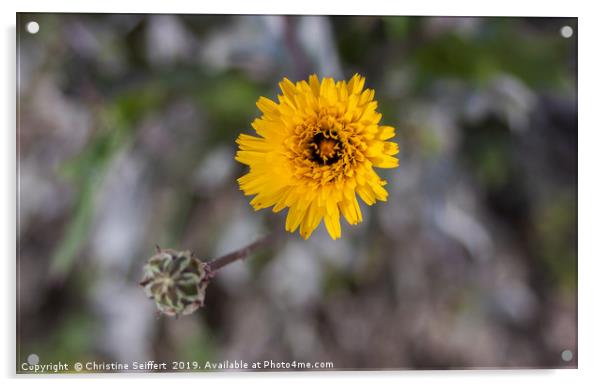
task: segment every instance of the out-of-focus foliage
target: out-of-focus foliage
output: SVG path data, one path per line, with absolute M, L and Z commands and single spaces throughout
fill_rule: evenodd
M 577 175 L 576 20 L 553 18 L 315 17 L 254 16 L 18 14 L 19 84 L 19 239 L 17 365 L 36 352 L 42 361 L 225 361 L 333 361 L 336 368 L 575 367 L 577 358 L 565 363 L 560 355 L 565 348 L 576 354 Z M 401 147 L 400 168 L 386 172 L 390 201 L 364 210 L 365 222 L 343 231 L 344 239 L 332 242 L 321 227 L 308 242 L 289 234 L 275 245 L 221 271 L 207 290 L 206 307 L 182 319 L 155 318 L 154 307 L 137 285 L 144 262 L 156 245 L 191 251 L 206 260 L 241 247 L 282 224 L 284 215 L 253 211 L 235 183 L 245 169 L 234 161 L 236 135 L 249 132 L 259 95 L 275 97 L 280 78 L 304 79 L 312 72 L 341 79 L 358 72 L 367 77 L 367 86 L 375 89 L 384 124 L 396 126 Z M 41 24 L 38 35 L 26 34 L 24 24 L 31 19 Z M 567 40 L 558 31 L 567 24 L 576 33 Z

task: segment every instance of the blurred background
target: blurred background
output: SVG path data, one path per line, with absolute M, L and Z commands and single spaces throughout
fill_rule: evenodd
M 18 180 L 17 365 L 34 352 L 43 362 L 106 361 L 332 361 L 336 369 L 408 369 L 502 367 L 524 368 L 576 367 L 577 363 L 577 179 L 576 18 L 314 17 L 187 15 L 18 14 Z M 156 317 L 154 305 L 138 286 L 145 260 L 153 254 L 155 245 L 193 251 L 205 261 L 239 248 L 276 229 L 283 229 L 286 213 L 254 212 L 235 182 L 247 169 L 234 161 L 237 135 L 251 132 L 250 122 L 261 114 L 254 104 L 259 96 L 277 97 L 277 82 L 285 75 L 295 82 L 313 73 L 345 80 L 357 72 L 367 77 L 367 86 L 375 89 L 383 124 L 396 126 L 400 168 L 378 172 L 388 180 L 389 202 L 362 208 L 365 222 L 356 227 L 343 226 L 343 238 L 332 242 L 322 225 L 307 242 L 290 233 L 276 244 L 222 270 L 208 288 L 205 308 L 179 319 Z M 25 23 L 39 22 L 38 34 L 27 33 Z

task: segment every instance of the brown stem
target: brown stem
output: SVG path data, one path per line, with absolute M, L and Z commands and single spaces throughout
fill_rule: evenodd
M 241 260 L 245 258 L 252 252 L 257 249 L 265 246 L 269 244 L 274 240 L 273 235 L 267 235 L 244 247 L 240 249 L 220 257 L 216 258 L 208 263 L 210 271 L 215 272 L 225 266 L 238 260 Z

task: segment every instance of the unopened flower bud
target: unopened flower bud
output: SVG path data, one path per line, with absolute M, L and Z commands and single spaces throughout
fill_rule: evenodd
M 194 257 L 190 251 L 177 251 L 169 249 L 161 249 L 157 246 L 157 254 L 151 257 L 143 268 L 144 276 L 140 283 L 148 297 L 154 300 L 159 311 L 164 314 L 170 316 L 188 315 L 204 305 L 205 292 L 210 278 L 210 272 L 207 264 Z

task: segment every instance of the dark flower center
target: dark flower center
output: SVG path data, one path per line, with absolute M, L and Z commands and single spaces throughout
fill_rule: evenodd
M 342 150 L 342 144 L 336 137 L 336 135 L 326 135 L 320 131 L 319 133 L 315 134 L 309 144 L 309 148 L 311 155 L 311 159 L 315 162 L 322 165 L 330 165 L 335 163 L 340 159 Z

